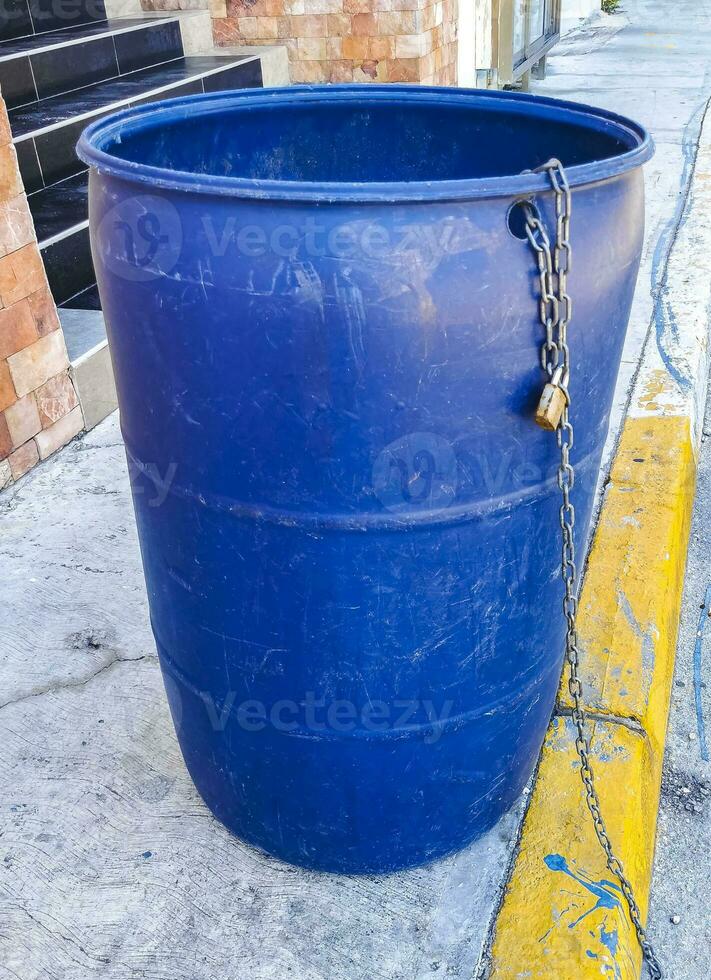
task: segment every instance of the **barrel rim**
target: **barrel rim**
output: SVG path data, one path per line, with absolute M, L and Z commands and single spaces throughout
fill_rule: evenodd
M 368 85 L 301 85 L 277 88 L 247 89 L 190 95 L 128 108 L 98 120 L 83 130 L 76 149 L 81 160 L 101 173 L 167 190 L 271 201 L 275 200 L 322 203 L 420 203 L 504 197 L 515 198 L 551 191 L 547 174 L 524 174 L 421 182 L 343 182 L 282 180 L 200 174 L 147 165 L 120 158 L 103 148 L 129 126 L 136 131 L 162 121 L 170 123 L 194 115 L 199 107 L 207 114 L 245 103 L 255 106 L 309 102 L 360 102 L 367 101 L 442 105 L 469 99 L 488 105 L 500 102 L 536 107 L 541 117 L 554 115 L 562 121 L 568 119 L 595 131 L 611 133 L 631 145 L 628 151 L 605 159 L 566 167 L 571 188 L 592 184 L 632 171 L 650 159 L 654 151 L 653 139 L 642 125 L 609 110 L 560 99 L 528 93 L 400 84 Z

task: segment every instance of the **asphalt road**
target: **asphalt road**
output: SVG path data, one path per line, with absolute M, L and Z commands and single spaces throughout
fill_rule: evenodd
M 669 980 L 703 980 L 711 975 L 711 761 L 711 562 L 711 398 L 707 404 L 688 559 L 664 770 L 650 913 L 649 930 Z

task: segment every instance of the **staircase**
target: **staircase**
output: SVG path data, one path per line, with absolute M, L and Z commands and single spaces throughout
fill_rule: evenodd
M 90 253 L 87 205 L 88 172 L 74 149 L 82 128 L 109 112 L 146 102 L 189 94 L 285 82 L 285 51 L 280 48 L 212 49 L 210 13 L 205 9 L 159 15 L 143 13 L 137 0 L 7 0 L 0 11 L 0 89 L 7 105 L 12 135 L 47 276 L 57 306 L 87 429 L 93 426 L 116 407 L 116 397 L 97 287 Z M 113 5 L 120 4 L 121 16 L 111 16 Z

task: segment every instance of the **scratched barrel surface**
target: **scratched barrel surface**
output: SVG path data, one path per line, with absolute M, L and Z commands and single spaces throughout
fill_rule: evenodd
M 155 104 L 107 117 L 85 131 L 78 152 L 90 166 L 90 220 L 94 259 L 116 378 L 153 627 L 177 734 L 189 772 L 210 810 L 243 840 L 294 864 L 340 872 L 384 872 L 419 864 L 463 847 L 491 826 L 514 803 L 532 772 L 554 701 L 563 652 L 556 438 L 532 422 L 543 383 L 536 268 L 517 202 L 529 200 L 553 235 L 554 202 L 546 175 L 522 173 L 558 156 L 572 185 L 571 347 L 578 549 L 585 546 L 595 485 L 640 256 L 643 226 L 643 164 L 653 149 L 638 125 L 600 110 L 521 94 L 390 86 L 346 86 L 223 93 Z

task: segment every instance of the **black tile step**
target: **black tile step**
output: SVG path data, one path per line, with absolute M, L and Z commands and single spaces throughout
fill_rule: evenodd
M 77 300 L 79 309 L 100 309 L 97 292 L 91 292 L 95 287 L 95 277 L 91 254 L 88 221 L 88 170 L 27 196 L 50 288 L 56 303 L 76 308 L 72 301 Z
M 94 284 L 61 304 L 61 309 L 80 310 L 93 310 L 100 311 L 101 307 L 98 289 L 98 285 Z M 100 338 L 95 342 L 100 342 Z M 105 336 L 105 330 L 103 335 Z
M 61 304 L 94 285 L 96 281 L 91 256 L 88 222 L 73 233 L 51 241 L 41 249 L 42 257 L 49 285 L 56 304 Z
M 88 176 L 84 164 L 79 161 L 74 150 L 76 139 L 87 121 L 83 119 L 16 142 L 21 171 L 27 188 L 29 179 L 34 179 L 40 189 L 27 195 L 50 287 L 56 303 L 72 309 L 98 309 L 98 293 L 92 291 L 95 281 L 90 249 L 88 222 Z M 172 88 L 143 89 L 133 103 L 194 91 L 214 91 L 239 87 L 253 87 L 261 85 L 261 63 L 258 54 L 239 61 L 229 57 L 212 57 L 181 59 L 194 70 L 198 65 L 203 68 L 203 74 L 188 74 Z M 43 136 L 51 137 L 54 143 L 42 143 Z M 53 181 L 42 187 L 42 179 Z M 168 76 L 175 82 L 175 73 L 170 72 Z
M 237 59 L 232 56 L 206 55 L 180 58 L 169 63 L 136 71 L 124 76 L 95 84 L 74 92 L 64 94 L 9 111 L 10 125 L 15 143 L 28 137 L 42 135 L 48 130 L 80 121 L 85 125 L 105 113 L 150 99 L 167 98 L 184 93 L 167 91 L 199 78 L 203 81 L 205 91 L 231 87 L 259 87 L 261 83 L 260 57 L 256 54 Z M 210 77 L 227 69 L 235 69 L 234 86 L 222 84 Z
M 6 50 L 21 47 L 21 42 L 13 41 L 0 46 L 0 84 L 8 109 L 13 109 L 77 90 L 145 68 L 183 57 L 182 37 L 179 20 L 168 18 L 133 21 L 134 26 L 126 29 L 94 29 L 87 35 L 83 34 L 84 28 L 78 28 L 79 36 L 72 37 L 73 31 L 52 32 L 43 37 L 53 39 L 53 43 L 30 51 Z M 57 42 L 58 35 L 64 35 L 67 40 Z M 34 37 L 33 44 L 37 44 L 42 38 Z
M 84 224 L 88 219 L 88 171 L 82 172 L 29 195 L 28 200 L 34 223 L 37 239 L 41 248 L 54 239 L 62 236 Z
M 9 115 L 20 168 L 26 190 L 30 193 L 84 170 L 75 153 L 76 142 L 86 125 L 111 111 L 148 101 L 231 88 L 260 87 L 262 82 L 260 57 L 256 54 L 236 59 L 232 56 L 210 55 L 182 58 L 167 64 L 142 70 L 68 94 L 62 95 L 11 111 Z
M 36 53 L 43 50 L 76 43 L 104 35 L 147 26 L 157 22 L 158 18 L 120 17 L 66 28 L 45 33 L 7 40 L 0 40 L 0 61 L 18 57 L 24 54 Z M 165 19 L 171 19 L 168 14 Z
M 4 40 L 54 31 L 83 24 L 106 20 L 106 12 L 103 0 L 64 0 L 60 3 L 55 0 L 4 0 L 0 7 L 0 39 Z

